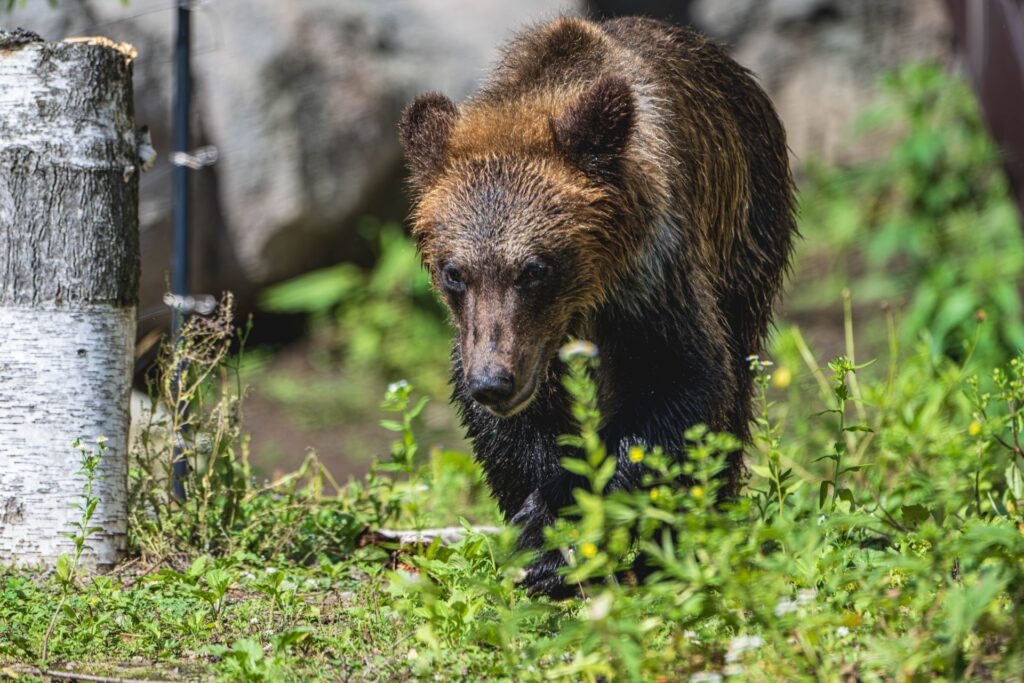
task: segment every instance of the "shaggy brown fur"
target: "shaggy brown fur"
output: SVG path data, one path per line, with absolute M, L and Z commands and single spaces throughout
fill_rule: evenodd
M 597 22 L 564 18 L 525 32 L 511 43 L 484 89 L 461 106 L 438 94 L 422 95 L 405 110 L 400 127 L 415 190 L 414 230 L 425 263 L 449 305 L 459 332 L 453 353 L 455 393 L 477 453 L 504 513 L 522 527 L 523 546 L 539 547 L 543 530 L 580 482 L 559 467 L 558 433 L 572 432 L 556 352 L 569 335 L 595 340 L 601 349 L 602 435 L 621 460 L 613 486 L 638 486 L 643 471 L 625 457 L 630 444 L 662 445 L 682 457 L 684 429 L 698 423 L 747 438 L 751 411 L 751 378 L 745 358 L 761 351 L 795 234 L 793 191 L 783 130 L 770 102 L 749 73 L 700 34 L 645 18 Z M 526 580 L 536 590 L 558 593 L 557 556 L 541 559 Z M 731 467 L 733 487 L 742 468 L 737 454 Z

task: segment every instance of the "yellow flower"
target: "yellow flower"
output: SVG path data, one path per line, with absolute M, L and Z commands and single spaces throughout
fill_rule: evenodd
M 703 488 L 699 486 L 694 486 L 691 490 L 692 496 L 697 499 L 702 498 L 704 494 Z
M 650 491 L 650 498 L 653 502 L 657 500 L 659 495 L 659 491 L 658 488 L 652 488 Z
M 595 544 L 590 542 L 586 542 L 581 545 L 580 549 L 582 554 L 586 558 L 590 558 L 594 557 L 597 553 L 597 548 Z
M 772 377 L 772 383 L 775 388 L 780 389 L 786 389 L 791 384 L 792 374 L 788 367 L 779 367 Z
M 629 449 L 628 456 L 630 461 L 636 463 L 643 461 L 644 457 L 644 452 L 642 448 L 638 446 L 634 446 Z
M 976 436 L 980 433 L 981 429 L 981 424 L 975 420 L 970 423 L 968 428 L 968 432 L 971 437 Z

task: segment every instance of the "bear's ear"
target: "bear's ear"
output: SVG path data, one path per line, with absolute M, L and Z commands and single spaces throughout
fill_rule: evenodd
M 614 175 L 635 123 L 637 104 L 636 97 L 628 81 L 618 76 L 604 76 L 572 107 L 559 118 L 550 120 L 556 148 L 567 159 L 587 173 L 606 179 Z
M 457 107 L 449 98 L 437 93 L 428 93 L 419 96 L 403 110 L 398 126 L 400 137 L 411 172 L 413 183 L 421 187 L 428 183 L 444 166 L 446 145 L 459 115 Z

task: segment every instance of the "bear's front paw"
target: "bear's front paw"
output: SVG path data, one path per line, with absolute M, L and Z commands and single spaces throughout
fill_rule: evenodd
M 519 510 L 510 521 L 511 525 L 519 527 L 518 548 L 525 550 L 531 549 L 540 550 L 544 544 L 544 528 L 552 524 L 555 519 L 554 515 L 538 490 L 534 491 L 526 499 Z
M 525 576 L 521 583 L 531 596 L 544 594 L 554 599 L 566 598 L 574 595 L 577 589 L 566 585 L 558 571 L 566 562 L 558 550 L 552 550 L 544 553 L 527 568 Z M 544 528 L 554 523 L 555 517 L 539 491 L 534 491 L 526 500 L 519 511 L 511 520 L 511 524 L 520 527 L 518 547 L 524 550 L 541 550 L 544 545 Z
M 527 568 L 525 576 L 521 583 L 526 589 L 529 596 L 545 595 L 552 599 L 558 600 L 570 598 L 578 594 L 577 586 L 567 584 L 559 571 L 566 563 L 560 551 L 554 550 L 545 553 Z

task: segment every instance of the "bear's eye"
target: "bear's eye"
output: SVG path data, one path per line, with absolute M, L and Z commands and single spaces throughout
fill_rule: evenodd
M 442 285 L 447 289 L 454 292 L 462 291 L 465 287 L 465 283 L 462 276 L 461 272 L 457 266 L 451 263 L 443 265 L 441 275 Z
M 526 288 L 538 286 L 544 282 L 550 276 L 551 270 L 549 266 L 544 262 L 538 259 L 530 259 L 523 267 L 516 281 L 516 286 L 522 288 Z

